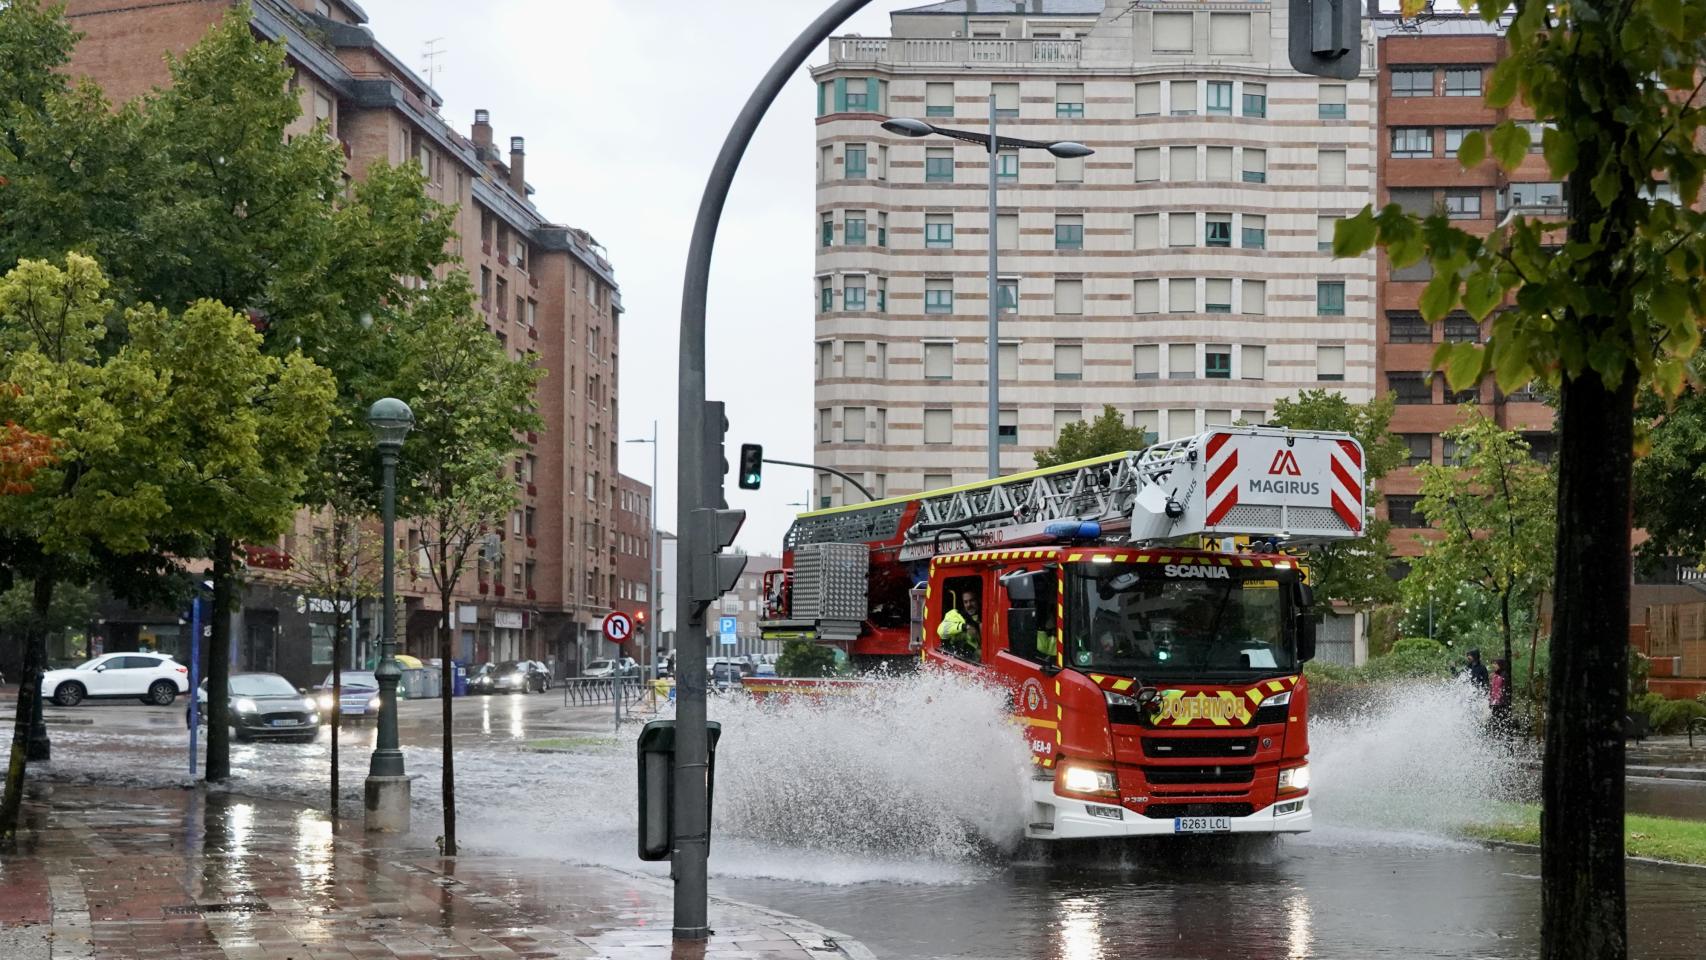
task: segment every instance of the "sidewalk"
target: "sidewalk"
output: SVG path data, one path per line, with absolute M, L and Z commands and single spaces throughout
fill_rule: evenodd
M 1649 736 L 1639 743 L 1631 742 L 1627 744 L 1626 769 L 1628 776 L 1706 781 L 1706 738 L 1696 734 L 1692 748 L 1686 735 Z
M 704 945 L 672 946 L 670 887 L 656 878 L 542 860 L 479 857 L 441 858 L 428 849 L 371 845 L 357 818 L 335 832 L 324 813 L 282 803 L 190 791 L 131 791 L 61 786 L 25 805 L 27 831 L 18 853 L 0 856 L 0 957 L 13 960 L 500 960 L 504 958 L 705 958 L 709 960 L 830 960 L 871 956 L 861 947 L 811 924 L 751 906 L 714 900 L 711 905 L 712 939 Z

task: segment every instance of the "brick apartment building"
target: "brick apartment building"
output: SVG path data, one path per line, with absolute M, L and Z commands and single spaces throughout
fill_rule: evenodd
M 1530 121 L 1533 146 L 1520 166 L 1507 174 L 1490 160 L 1466 172 L 1455 159 L 1462 137 L 1473 130 L 1487 131 L 1505 119 L 1531 117 L 1519 101 L 1507 110 L 1494 110 L 1483 102 L 1484 84 L 1506 47 L 1500 26 L 1472 16 L 1439 16 L 1416 22 L 1385 15 L 1374 21 L 1380 64 L 1378 97 L 1380 204 L 1396 203 L 1411 212 L 1424 215 L 1442 207 L 1461 228 L 1485 236 L 1512 212 L 1561 220 L 1566 214 L 1562 184 L 1551 179 L 1540 151 L 1540 129 Z M 1463 421 L 1462 404 L 1469 403 L 1507 429 L 1523 432 L 1537 458 L 1548 460 L 1554 451 L 1553 411 L 1527 389 L 1506 396 L 1491 380 L 1457 393 L 1433 369 L 1433 355 L 1440 342 L 1483 342 L 1487 328 L 1462 311 L 1451 314 L 1440 326 L 1425 322 L 1417 305 L 1432 272 L 1427 262 L 1394 271 L 1382 250 L 1378 275 L 1377 388 L 1395 394 L 1397 405 L 1391 428 L 1409 447 L 1409 463 L 1384 481 L 1385 505 L 1394 526 L 1391 542 L 1396 556 L 1415 556 L 1421 549 L 1416 537 L 1427 524 L 1415 509 L 1420 485 L 1414 466 L 1452 462 L 1456 450 L 1439 434 Z
M 525 141 L 515 136 L 501 152 L 487 111 L 479 111 L 466 137 L 450 127 L 438 112 L 442 99 L 373 36 L 363 10 L 351 0 L 250 0 L 255 35 L 284 43 L 303 114 L 289 133 L 302 136 L 323 120 L 345 150 L 348 177 L 360 178 L 374 162 L 417 162 L 428 175 L 430 196 L 457 209 L 453 252 L 478 288 L 480 316 L 515 358 L 535 353 L 546 371 L 537 396 L 544 429 L 527 437 L 513 468 L 520 503 L 494 543 L 457 588 L 458 657 L 473 661 L 526 658 L 555 662 L 563 673 L 597 642 L 599 623 L 622 591 L 616 526 L 619 293 L 606 253 L 587 232 L 551 222 L 534 206 L 526 179 Z M 83 35 L 69 72 L 94 78 L 117 103 L 169 81 L 161 53 L 186 51 L 234 6 L 229 0 L 67 0 L 67 16 Z M 239 668 L 280 671 L 298 683 L 318 680 L 330 666 L 331 610 L 273 572 L 313 535 L 313 519 L 303 515 L 292 536 L 250 549 L 252 583 L 233 629 Z M 398 519 L 398 590 L 404 600 L 405 650 L 423 657 L 435 656 L 439 606 L 428 575 L 410 562 L 423 554 L 419 530 Z M 111 610 L 96 634 L 107 649 L 131 649 L 140 641 L 177 653 L 183 637 L 175 616 Z M 351 665 L 365 661 L 373 650 L 374 604 L 360 608 Z
M 652 492 L 650 486 L 624 474 L 619 474 L 618 499 L 615 514 L 615 533 L 617 541 L 617 587 L 613 608 L 628 614 L 637 625 L 632 640 L 625 644 L 619 654 L 634 657 L 642 663 L 648 662 L 651 635 L 655 625 L 651 622 L 651 591 L 655 562 L 652 540 Z M 607 642 L 600 651 L 600 655 L 617 655 Z

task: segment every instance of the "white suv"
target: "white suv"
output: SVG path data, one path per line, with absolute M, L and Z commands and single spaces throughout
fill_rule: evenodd
M 46 671 L 42 679 L 42 694 L 61 706 L 74 706 L 86 699 L 137 698 L 152 705 L 169 706 L 188 689 L 188 668 L 165 655 L 139 652 L 106 654 L 92 659 L 72 668 Z

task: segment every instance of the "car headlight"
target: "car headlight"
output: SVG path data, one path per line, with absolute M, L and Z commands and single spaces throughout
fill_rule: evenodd
M 333 705 L 333 699 L 331 693 L 321 693 L 318 698 L 318 705 L 320 709 L 329 711 Z
M 1059 772 L 1060 784 L 1064 790 L 1078 794 L 1118 796 L 1118 782 L 1114 771 L 1072 764 L 1063 767 Z
M 367 706 L 369 710 L 379 710 L 382 706 L 382 695 L 376 694 L 369 699 Z
M 317 701 L 311 697 L 303 697 L 302 704 L 305 709 L 311 712 L 315 711 L 319 705 Z
M 258 710 L 258 706 L 255 701 L 251 699 L 244 698 L 236 700 L 234 705 L 237 712 L 242 713 L 253 713 Z
M 1263 700 L 1261 706 L 1265 707 L 1270 706 L 1282 706 L 1289 705 L 1293 691 L 1287 690 L 1282 692 L 1275 694 Z
M 1302 791 L 1308 788 L 1310 781 L 1310 768 L 1306 765 L 1282 769 L 1279 773 L 1278 790 Z

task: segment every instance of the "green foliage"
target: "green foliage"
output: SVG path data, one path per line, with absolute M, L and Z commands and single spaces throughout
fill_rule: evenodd
M 1691 721 L 1706 717 L 1706 705 L 1690 700 L 1666 700 L 1653 708 L 1649 715 L 1651 726 L 1654 731 L 1661 734 L 1676 734 L 1685 733 Z
M 32 593 L 33 584 L 21 583 L 0 595 L 0 635 L 19 635 L 25 630 L 32 627 L 50 632 L 86 627 L 96 608 L 96 596 L 88 587 L 77 584 L 64 584 L 56 589 L 46 616 L 38 617 L 34 609 Z
M 1706 390 L 1691 383 L 1670 405 L 1651 397 L 1638 410 L 1641 422 L 1650 424 L 1647 453 L 1634 462 L 1634 523 L 1648 535 L 1637 550 L 1643 568 L 1654 570 L 1666 559 L 1677 558 L 1692 565 L 1706 564 L 1706 498 L 1700 495 L 1706 488 Z M 1699 378 L 1706 358 L 1696 357 L 1690 377 Z
M 1397 641 L 1390 652 L 1383 656 L 1370 658 L 1363 671 L 1365 679 L 1379 681 L 1414 678 L 1444 678 L 1450 676 L 1458 655 L 1442 644 L 1424 638 L 1408 637 Z
M 777 663 L 777 672 L 782 677 L 817 678 L 833 676 L 836 670 L 835 652 L 826 646 L 805 640 L 791 640 L 785 642 Z
M 1144 449 L 1149 443 L 1147 433 L 1140 428 L 1127 426 L 1124 418 L 1112 405 L 1104 405 L 1103 411 L 1092 422 L 1078 421 L 1063 426 L 1054 446 L 1034 453 L 1034 460 L 1039 468 L 1052 467 L 1111 454 Z
M 1396 400 L 1389 394 L 1362 404 L 1353 404 L 1336 390 L 1303 390 L 1294 398 L 1279 398 L 1268 424 L 1297 430 L 1336 431 L 1352 434 L 1364 448 L 1366 500 L 1371 509 L 1379 503 L 1379 481 L 1408 457 L 1403 443 L 1388 431 Z M 1390 524 L 1383 519 L 1370 522 L 1363 538 L 1317 546 L 1310 551 L 1308 565 L 1311 581 L 1319 598 L 1360 608 L 1390 601 L 1397 597 L 1397 588 L 1388 573 Z

